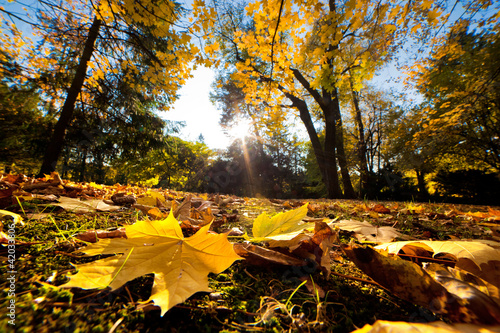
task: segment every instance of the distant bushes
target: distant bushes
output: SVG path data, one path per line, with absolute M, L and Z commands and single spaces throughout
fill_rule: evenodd
M 438 193 L 445 201 L 477 204 L 500 205 L 500 174 L 490 173 L 479 170 L 469 170 L 447 171 L 442 170 L 437 173 L 434 179 Z

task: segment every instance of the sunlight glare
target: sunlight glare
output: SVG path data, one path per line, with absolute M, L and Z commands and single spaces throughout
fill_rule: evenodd
M 230 128 L 228 132 L 229 136 L 233 139 L 242 139 L 242 140 L 250 135 L 251 127 L 251 123 L 249 120 L 243 119 L 239 119 L 236 124 Z

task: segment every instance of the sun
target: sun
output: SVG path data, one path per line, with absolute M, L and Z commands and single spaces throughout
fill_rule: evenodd
M 250 135 L 251 126 L 251 122 L 248 120 L 244 119 L 240 119 L 234 124 L 236 125 L 231 126 L 228 131 L 228 136 L 232 139 L 242 139 L 242 140 Z

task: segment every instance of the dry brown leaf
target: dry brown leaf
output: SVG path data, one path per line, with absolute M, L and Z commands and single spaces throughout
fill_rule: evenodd
M 302 266 L 307 264 L 307 262 L 301 259 L 274 250 L 268 249 L 252 244 L 247 244 L 237 243 L 233 246 L 235 252 L 241 257 L 245 258 L 246 262 L 252 265 L 261 266 L 273 266 L 277 265 L 292 266 Z
M 83 241 L 93 243 L 97 242 L 98 239 L 111 238 L 127 238 L 126 236 L 125 229 L 123 228 L 118 228 L 120 229 L 110 230 L 89 230 L 78 234 L 74 237 L 76 238 Z
M 371 210 L 378 213 L 385 214 L 389 214 L 391 213 L 390 209 L 386 208 L 384 205 L 380 204 L 375 204 L 375 205 L 371 207 Z
M 465 300 L 477 309 L 481 307 L 484 309 L 480 311 L 484 313 L 489 313 L 493 316 L 497 316 L 500 322 L 500 306 L 499 289 L 496 287 L 470 273 L 461 270 L 443 266 L 435 263 L 427 263 L 423 265 L 424 270 L 432 276 L 434 280 L 435 280 L 445 287 L 449 292 Z
M 396 256 L 390 257 L 376 251 L 372 247 L 344 246 L 344 251 L 355 264 L 359 268 L 374 280 L 400 298 L 428 308 L 435 313 L 445 315 L 454 322 L 460 322 L 495 325 L 500 323 L 500 311 L 496 313 L 496 309 L 489 298 L 479 297 L 474 298 L 478 303 L 468 303 L 469 299 L 464 299 L 459 294 L 451 293 L 440 283 L 434 280 L 432 276 L 415 263 L 401 259 Z M 485 308 L 491 311 L 484 312 Z
M 188 221 L 190 217 L 191 203 L 191 195 L 186 196 L 184 200 L 180 203 L 179 204 L 175 201 L 172 202 L 172 206 L 171 208 L 173 212 L 174 217 L 178 220 L 181 221 Z
M 344 220 L 328 224 L 334 228 L 337 227 L 342 230 L 354 232 L 359 241 L 365 241 L 373 242 L 381 244 L 389 242 L 402 235 L 395 228 L 386 226 L 380 227 L 375 226 L 370 223 L 366 221 L 362 222 L 353 220 Z
M 123 207 L 110 205 L 106 204 L 103 200 L 96 199 L 84 200 L 80 200 L 75 198 L 63 197 L 65 196 L 59 198 L 59 203 L 51 203 L 50 205 L 54 206 L 58 206 L 62 208 L 67 211 L 70 211 L 76 213 L 85 213 L 99 211 L 114 211 L 122 208 Z
M 457 260 L 456 266 L 477 276 L 500 288 L 500 243 L 492 241 L 480 240 L 472 241 L 415 241 L 397 242 L 379 245 L 375 249 L 382 249 L 394 254 L 398 254 L 403 247 L 414 246 L 422 248 L 433 253 L 433 257 L 441 253 L 447 253 L 453 255 Z

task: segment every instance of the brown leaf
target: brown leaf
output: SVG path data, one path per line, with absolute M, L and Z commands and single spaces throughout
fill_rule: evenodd
M 172 202 L 172 206 L 173 214 L 176 219 L 180 221 L 186 221 L 190 218 L 191 202 L 191 195 L 189 195 L 185 197 L 183 201 L 179 204 L 175 201 Z
M 74 237 L 83 241 L 93 243 L 97 242 L 98 239 L 109 238 L 127 238 L 126 236 L 125 229 L 123 228 L 113 230 L 109 231 L 105 230 L 91 230 L 80 233 Z
M 402 235 L 394 228 L 386 226 L 380 227 L 375 226 L 370 223 L 366 221 L 362 222 L 353 220 L 343 220 L 338 222 L 329 224 L 334 228 L 337 227 L 342 230 L 354 232 L 359 241 L 368 241 L 378 243 L 380 244 L 390 242 L 396 238 Z
M 307 264 L 307 262 L 301 259 L 276 251 L 268 249 L 252 244 L 248 244 L 236 243 L 234 245 L 234 249 L 237 254 L 245 259 L 250 265 L 263 266 L 271 267 L 275 265 L 294 266 L 302 266 Z
M 384 205 L 380 204 L 375 204 L 375 205 L 371 207 L 371 210 L 378 213 L 385 214 L 389 214 L 391 213 L 390 209 L 386 208 Z
M 379 245 L 376 249 L 382 249 L 394 254 L 398 254 L 402 248 L 413 246 L 422 248 L 432 253 L 434 258 L 441 253 L 453 255 L 456 259 L 456 265 L 462 269 L 470 272 L 496 286 L 500 288 L 500 243 L 492 241 L 480 240 L 473 241 L 419 241 L 397 242 Z
M 440 283 L 434 280 L 431 275 L 416 264 L 399 258 L 398 256 L 390 257 L 379 253 L 370 247 L 362 247 L 355 245 L 353 246 L 345 246 L 343 249 L 347 256 L 367 275 L 400 298 L 428 308 L 436 313 L 446 315 L 454 322 L 462 322 L 482 324 L 500 324 L 500 316 L 492 316 L 490 312 L 483 313 L 484 308 L 476 308 L 456 294 L 451 293 Z
M 459 298 L 469 309 L 473 309 L 474 313 L 478 315 L 482 323 L 489 324 L 500 324 L 500 302 L 498 288 L 476 277 L 469 273 L 462 274 L 458 271 L 444 267 L 435 263 L 429 263 L 424 265 L 425 271 L 431 275 L 433 279 L 445 287 L 447 291 Z M 464 277 L 468 281 L 463 280 Z
M 124 205 L 134 205 L 137 201 L 137 200 L 134 194 L 128 194 L 125 192 L 120 192 L 113 194 L 111 197 L 112 202 L 117 205 L 123 206 Z

